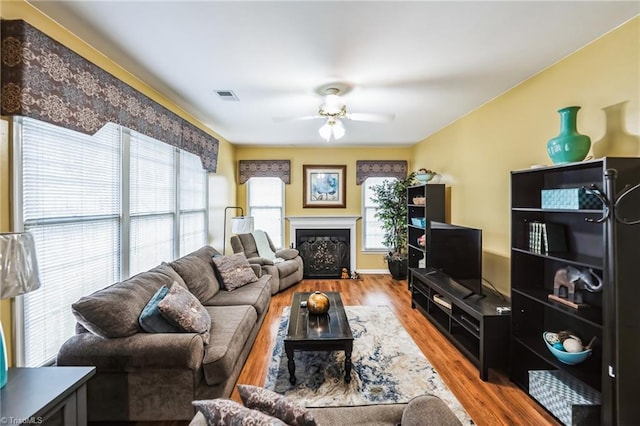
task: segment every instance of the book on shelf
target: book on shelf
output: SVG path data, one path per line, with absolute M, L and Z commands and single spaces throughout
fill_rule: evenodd
M 450 310 L 451 308 L 451 301 L 445 297 L 438 294 L 434 294 L 433 298 L 434 302 Z
M 533 221 L 534 222 L 529 222 L 529 250 L 538 253 L 561 252 L 567 251 L 567 246 L 565 228 L 562 224 Z

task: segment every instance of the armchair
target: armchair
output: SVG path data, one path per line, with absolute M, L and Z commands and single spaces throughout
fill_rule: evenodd
M 258 251 L 258 246 L 253 234 L 249 233 L 232 235 L 230 242 L 234 253 L 238 253 L 243 252 L 247 258 L 250 264 L 260 265 L 262 273 L 266 273 L 272 275 L 272 294 L 275 294 L 299 282 L 303 276 L 303 262 L 296 249 L 286 249 L 276 250 L 269 236 L 265 234 L 271 251 L 275 253 L 276 261 L 272 260 L 265 257 L 261 257 Z

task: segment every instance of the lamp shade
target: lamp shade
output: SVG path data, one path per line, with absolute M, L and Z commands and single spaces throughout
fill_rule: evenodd
M 236 234 L 249 233 L 253 232 L 254 228 L 254 218 L 249 216 L 240 216 L 236 217 L 232 217 L 231 222 L 231 231 Z
M 37 289 L 40 287 L 40 280 L 34 238 L 30 233 L 23 232 L 21 233 L 6 233 L 0 234 L 0 299 L 5 299 L 24 294 Z
M 329 117 L 325 123 L 318 131 L 321 137 L 328 142 L 331 138 L 338 139 L 342 138 L 345 134 L 345 130 L 344 126 L 340 120 L 333 117 Z

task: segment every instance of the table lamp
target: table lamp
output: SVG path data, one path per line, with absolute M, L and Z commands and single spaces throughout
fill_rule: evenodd
M 22 232 L 18 233 L 0 233 L 0 299 L 9 299 L 29 292 L 38 289 L 40 285 L 38 266 L 36 257 L 35 242 L 31 233 Z M 7 358 L 7 350 L 3 330 L 0 322 L 0 389 L 6 385 L 8 365 Z

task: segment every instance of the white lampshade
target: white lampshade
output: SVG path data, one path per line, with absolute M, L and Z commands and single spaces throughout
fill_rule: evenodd
M 335 123 L 332 128 L 333 128 L 333 135 L 335 139 L 339 139 L 343 137 L 345 134 L 345 130 L 344 126 L 340 120 L 335 120 Z
M 345 135 L 345 130 L 344 126 L 340 120 L 335 118 L 329 117 L 325 123 L 319 130 L 320 136 L 328 142 L 332 137 L 335 139 L 339 139 Z
M 253 232 L 254 228 L 254 218 L 249 216 L 240 216 L 236 217 L 231 217 L 231 231 L 236 234 L 249 233 Z
M 14 297 L 40 288 L 40 282 L 38 266 L 36 254 L 35 242 L 31 233 L 10 233 L 0 234 L 0 299 L 5 299 Z

